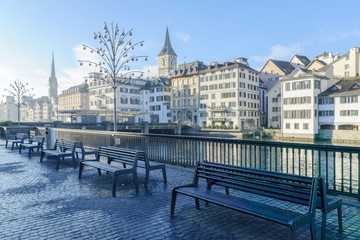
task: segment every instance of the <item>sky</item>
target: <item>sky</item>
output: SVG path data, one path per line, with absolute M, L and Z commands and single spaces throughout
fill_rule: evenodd
M 80 66 L 78 61 L 93 58 L 90 54 L 82 49 L 82 43 L 96 48 L 101 46 L 93 38 L 94 32 L 103 31 L 104 21 L 118 23 L 119 28 L 127 30 L 133 29 L 133 41 L 145 41 L 144 47 L 134 50 L 134 54 L 149 56 L 148 61 L 139 61 L 131 65 L 131 69 L 139 69 L 152 76 L 157 75 L 157 57 L 164 42 L 166 27 L 168 26 L 172 46 L 178 57 L 178 64 L 198 60 L 204 63 L 231 61 L 238 57 L 247 57 L 251 67 L 260 70 L 267 59 L 289 60 L 293 54 L 305 55 L 310 59 L 324 52 L 338 53 L 342 55 L 348 52 L 351 47 L 360 47 L 360 0 L 340 1 L 266 1 L 247 1 L 233 0 L 225 1 L 159 0 L 147 1 L 133 0 L 129 1 L 111 0 L 94 1 L 90 0 L 31 0 L 13 0 L 11 1 L 2 1 L 0 9 L 0 96 L 5 95 L 4 88 L 9 89 L 11 83 L 18 79 L 29 84 L 35 97 L 47 96 L 47 86 L 50 74 L 52 50 L 54 52 L 56 74 L 59 86 L 59 92 L 84 81 L 88 72 L 96 71 L 96 67 Z

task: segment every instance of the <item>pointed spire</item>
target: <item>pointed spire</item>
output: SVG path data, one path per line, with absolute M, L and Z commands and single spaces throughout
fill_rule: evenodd
M 168 31 L 168 26 L 166 29 L 166 32 L 164 44 L 162 49 L 159 54 L 159 56 L 162 55 L 169 54 L 177 56 L 173 49 L 171 45 L 170 39 Z
M 54 80 L 55 79 L 56 80 L 55 70 L 54 55 L 54 51 L 52 51 L 52 59 L 51 72 L 50 79 Z

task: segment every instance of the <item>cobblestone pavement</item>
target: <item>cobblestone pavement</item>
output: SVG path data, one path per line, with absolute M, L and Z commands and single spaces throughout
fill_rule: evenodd
M 174 219 L 169 216 L 170 209 L 171 191 L 174 186 L 191 183 L 193 175 L 193 169 L 184 168 L 179 166 L 167 165 L 168 185 L 163 185 L 161 171 L 150 172 L 150 180 L 147 190 L 143 186 L 145 171 L 139 170 L 140 189 L 136 192 L 131 176 L 121 176 L 118 183 L 117 197 L 112 197 L 111 193 L 112 179 L 111 175 L 98 176 L 95 169 L 84 169 L 82 180 L 78 178 L 78 169 L 73 169 L 71 160 L 66 160 L 60 164 L 59 172 L 55 170 L 55 161 L 51 159 L 44 159 L 43 163 L 39 163 L 39 154 L 34 154 L 30 159 L 24 151 L 23 155 L 5 148 L 3 142 L 0 143 L 0 239 L 287 239 L 287 228 L 283 226 L 238 212 L 214 205 L 206 207 L 202 202 L 200 211 L 195 208 L 193 199 L 179 195 L 177 202 Z M 327 235 L 328 239 L 360 239 L 360 206 L 357 200 L 347 200 L 344 206 L 344 233 L 337 232 L 337 219 L 336 214 L 331 213 L 328 220 Z M 298 239 L 310 239 L 309 228 L 305 227 L 297 230 Z M 320 239 L 320 212 L 317 212 L 317 235 Z

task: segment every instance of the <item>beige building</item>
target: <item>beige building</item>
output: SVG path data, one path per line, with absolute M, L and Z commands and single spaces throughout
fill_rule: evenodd
M 173 122 L 180 121 L 187 124 L 194 124 L 199 125 L 199 105 L 199 71 L 206 67 L 203 63 L 198 61 L 193 61 L 195 62 L 186 63 L 179 65 L 177 69 L 173 72 L 173 76 L 171 78 L 171 84 L 172 88 L 170 110 L 171 108 L 172 118 Z
M 248 64 L 246 58 L 239 58 L 234 61 L 221 63 L 213 62 L 199 73 L 200 81 L 200 101 L 201 105 L 200 112 L 202 117 L 201 120 L 202 125 L 211 126 L 227 126 L 242 130 L 260 126 L 259 115 L 260 102 L 259 95 L 259 72 L 251 68 Z
M 335 61 L 330 64 L 333 66 L 333 73 L 334 77 L 340 78 L 347 77 L 356 77 L 360 76 L 360 47 L 352 47 L 348 53 L 339 58 Z
M 68 89 L 61 92 L 63 93 L 58 96 L 58 111 L 67 110 L 84 110 L 89 109 L 89 94 L 88 85 L 85 81 L 83 84 L 71 87 Z

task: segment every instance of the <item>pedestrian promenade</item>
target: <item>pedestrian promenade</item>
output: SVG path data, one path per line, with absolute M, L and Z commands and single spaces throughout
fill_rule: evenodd
M 167 165 L 168 184 L 164 186 L 161 171 L 154 171 L 150 173 L 148 188 L 144 188 L 145 170 L 139 169 L 139 175 L 140 190 L 136 191 L 131 175 L 120 176 L 117 189 L 117 197 L 112 197 L 112 176 L 104 174 L 100 177 L 95 169 L 84 169 L 82 180 L 78 178 L 78 168 L 74 169 L 71 160 L 62 162 L 57 172 L 55 160 L 45 158 L 43 163 L 39 162 L 40 155 L 35 153 L 29 159 L 26 153 L 19 154 L 17 150 L 6 149 L 3 141 L 0 141 L 0 239 L 208 239 L 287 239 L 288 232 L 286 227 L 222 207 L 201 203 L 201 209 L 197 210 L 193 199 L 179 195 L 175 211 L 175 217 L 170 219 L 170 209 L 171 191 L 173 187 L 191 182 L 193 177 L 193 169 L 171 165 Z M 328 215 L 327 239 L 360 239 L 360 204 L 356 199 L 344 198 L 343 212 L 344 230 L 343 234 L 337 231 L 337 217 L 334 211 Z M 309 227 L 297 229 L 297 239 L 310 239 Z M 317 210 L 317 238 L 320 239 L 321 213 Z M 259 201 L 266 201 L 259 196 Z M 249 199 L 254 197 L 248 194 Z

